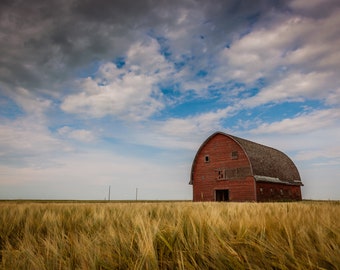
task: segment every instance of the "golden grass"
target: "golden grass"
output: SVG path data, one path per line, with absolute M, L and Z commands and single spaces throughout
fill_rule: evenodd
M 134 203 L 24 203 L 0 202 L 0 269 L 340 269 L 340 202 L 262 203 L 194 203 L 188 202 Z

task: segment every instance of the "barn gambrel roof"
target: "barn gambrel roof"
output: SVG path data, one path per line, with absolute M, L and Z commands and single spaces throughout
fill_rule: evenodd
M 301 178 L 296 166 L 293 162 L 287 155 L 280 151 L 276 149 L 257 143 L 221 132 L 216 132 L 209 137 L 201 146 L 198 151 L 195 157 L 193 164 L 193 167 L 198 154 L 205 144 L 219 134 L 230 138 L 240 145 L 240 146 L 244 151 L 248 158 L 251 166 L 252 175 L 253 175 L 256 181 L 279 183 L 282 183 L 292 185 L 302 185 Z M 190 183 L 192 183 L 193 170 L 192 170 Z

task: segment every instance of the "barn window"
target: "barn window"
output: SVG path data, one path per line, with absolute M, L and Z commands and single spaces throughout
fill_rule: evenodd
M 263 188 L 260 188 L 260 193 L 263 194 Z
M 219 169 L 218 172 L 217 180 L 225 180 L 226 178 L 226 170 L 224 169 Z
M 209 155 L 205 155 L 204 160 L 207 164 L 210 160 Z
M 280 189 L 280 194 L 283 195 L 283 191 L 284 190 Z
M 238 159 L 238 151 L 232 151 L 231 155 L 231 159 Z

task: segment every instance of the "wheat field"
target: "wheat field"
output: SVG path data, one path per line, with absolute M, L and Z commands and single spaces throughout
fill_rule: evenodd
M 129 203 L 84 203 L 48 202 L 44 203 L 34 202 L 0 202 L 0 269 L 290 269 L 340 269 L 340 202 L 253 203 L 213 203 L 169 202 L 149 203 L 145 202 Z

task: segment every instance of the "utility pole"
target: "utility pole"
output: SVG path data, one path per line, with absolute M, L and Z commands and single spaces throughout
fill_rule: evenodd
M 109 186 L 109 190 L 108 199 L 110 202 L 110 190 L 111 186 Z
M 136 202 L 138 198 L 138 188 L 136 188 Z

